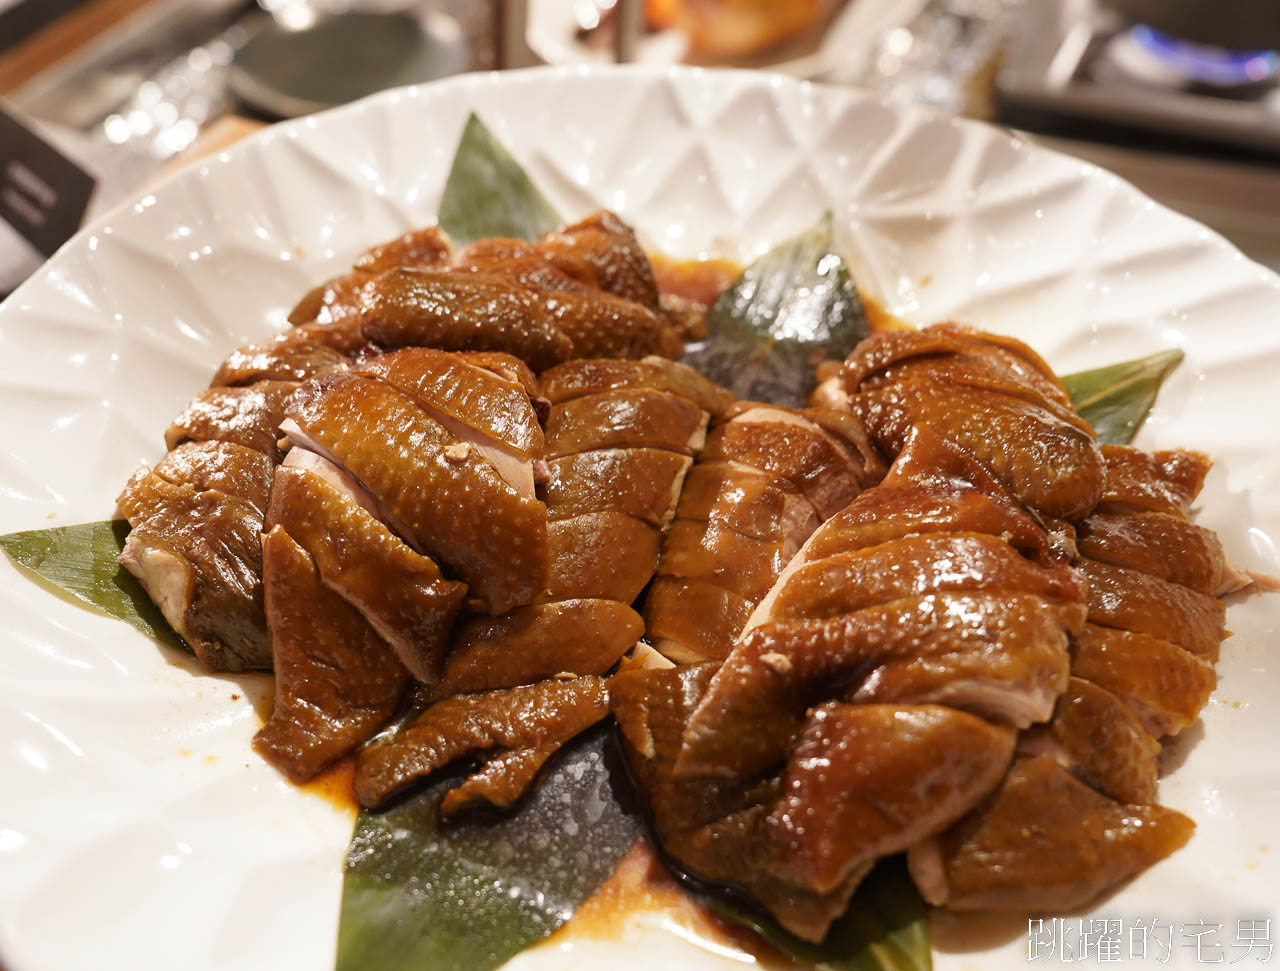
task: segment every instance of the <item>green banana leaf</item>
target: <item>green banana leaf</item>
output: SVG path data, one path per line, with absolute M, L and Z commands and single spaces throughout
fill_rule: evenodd
M 563 221 L 532 182 L 521 167 L 473 112 L 469 117 L 457 148 L 439 207 L 438 222 L 456 244 L 461 245 L 486 237 L 500 236 L 531 240 L 561 225 Z
M 828 211 L 812 229 L 777 245 L 753 263 L 722 293 L 708 313 L 708 338 L 688 348 L 684 360 L 743 398 L 803 408 L 814 385 L 814 368 L 824 360 L 842 360 L 869 332 L 868 322 L 848 268 L 835 249 L 831 215 Z
M 1141 358 L 1065 376 L 1062 380 L 1076 409 L 1094 428 L 1100 442 L 1104 444 L 1129 444 L 1147 416 L 1166 377 L 1185 357 L 1180 349 L 1171 349 Z

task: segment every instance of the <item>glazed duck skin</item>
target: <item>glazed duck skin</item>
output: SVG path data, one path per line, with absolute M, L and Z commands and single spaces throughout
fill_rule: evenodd
M 955 910 L 1006 909 L 1036 913 L 1069 911 L 1088 902 L 1103 891 L 1136 874 L 1184 845 L 1195 825 L 1183 814 L 1158 806 L 1134 806 L 1117 802 L 1089 788 L 1052 760 L 1044 757 L 1017 761 L 989 803 L 935 840 L 915 848 L 907 856 L 913 878 L 929 902 Z
M 659 576 L 653 582 L 646 596 L 644 612 L 647 638 L 665 656 L 676 663 L 688 664 L 726 658 L 755 606 L 754 602 L 723 587 L 703 579 Z
M 678 519 L 717 525 L 753 539 L 780 541 L 783 559 L 788 562 L 805 540 L 818 527 L 819 521 L 811 504 L 789 483 L 746 465 L 734 462 L 698 462 L 690 471 L 684 483 L 676 513 Z
M 550 569 L 550 581 L 544 599 L 551 601 L 580 597 L 609 599 L 624 604 L 632 604 L 651 579 L 659 556 L 661 534 L 655 526 L 623 513 L 607 511 L 585 513 L 549 522 L 547 526 Z
M 588 395 L 626 388 L 646 388 L 673 393 L 692 401 L 715 417 L 730 409 L 736 400 L 732 394 L 687 365 L 659 357 L 649 356 L 637 361 L 597 359 L 574 362 L 554 368 L 541 375 L 540 380 L 543 392 L 553 404 L 560 404 Z
M 434 562 L 410 549 L 350 495 L 339 490 L 306 467 L 286 464 L 277 469 L 265 528 L 281 525 L 298 546 L 311 556 L 322 583 L 360 611 L 414 677 L 429 684 L 438 681 L 452 626 L 467 588 L 464 584 L 445 580 Z
M 688 399 L 672 393 L 643 388 L 605 391 L 559 404 L 553 408 L 547 424 L 548 458 L 556 458 L 592 449 L 649 447 L 691 455 L 700 451 L 705 441 L 708 413 Z
M 674 510 L 684 476 L 693 461 L 688 457 L 660 449 L 643 448 L 589 450 L 549 461 L 550 472 L 546 500 L 550 514 L 557 519 L 587 513 L 608 511 L 622 513 L 661 529 L 668 525 Z
M 543 235 L 536 244 L 537 250 L 567 275 L 594 287 L 639 304 L 655 311 L 659 309 L 659 294 L 652 267 L 633 230 L 613 212 L 601 209 L 578 222 Z
M 164 435 L 166 447 L 172 449 L 186 441 L 224 441 L 254 449 L 267 455 L 279 463 L 283 453 L 277 444 L 279 426 L 283 419 L 288 402 L 299 385 L 291 382 L 263 381 L 248 387 L 238 388 L 212 388 L 200 393 L 174 421 Z
M 1105 487 L 1099 501 L 1099 512 L 1144 510 L 1169 514 L 1185 518 L 1190 511 L 1191 504 L 1200 491 L 1212 464 L 1208 457 L 1201 453 L 1185 450 L 1175 450 L 1150 453 L 1128 446 L 1104 446 L 1102 450 L 1106 466 Z
M 484 274 L 397 269 L 374 279 L 364 288 L 361 319 L 364 335 L 388 347 L 425 346 L 447 351 L 488 350 L 514 354 L 538 372 L 570 357 L 574 347 L 537 293 L 502 278 Z
M 608 712 L 608 696 L 602 678 L 584 677 L 565 681 L 547 681 L 503 691 L 454 696 L 433 705 L 390 738 L 365 748 L 358 757 L 355 786 L 356 798 L 363 807 L 375 807 L 399 790 L 465 755 L 489 751 L 482 769 L 444 797 L 440 810 L 445 817 L 481 801 L 500 808 L 510 805 L 526 790 L 545 761 L 567 741 L 603 718 Z
M 322 584 L 311 557 L 277 525 L 262 540 L 267 613 L 276 678 L 275 704 L 271 717 L 253 738 L 256 751 L 295 781 L 306 781 L 374 735 L 395 712 L 411 676 L 361 613 Z
M 534 599 L 547 584 L 546 507 L 538 500 L 518 494 L 474 447 L 456 440 L 404 393 L 380 381 L 348 374 L 326 374 L 303 386 L 291 402 L 285 429 L 293 441 L 316 450 L 350 473 L 378 500 L 382 518 L 411 545 L 450 567 L 489 611 L 496 614 Z
M 1116 566 L 1132 567 L 1164 580 L 1179 584 L 1205 595 L 1213 595 L 1222 584 L 1225 564 L 1221 542 L 1212 531 L 1165 513 L 1143 513 L 1117 514 L 1095 513 L 1079 525 L 1077 542 L 1081 556 Z

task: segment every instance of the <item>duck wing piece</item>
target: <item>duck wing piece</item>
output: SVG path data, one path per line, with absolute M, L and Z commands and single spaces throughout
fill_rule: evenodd
M 566 291 L 550 291 L 541 300 L 557 329 L 572 343 L 572 356 L 585 358 L 608 357 L 639 359 L 652 355 L 674 359 L 684 352 L 684 342 L 667 316 L 642 305 L 602 291 Z
M 495 275 L 449 271 L 397 269 L 372 279 L 363 290 L 361 318 L 364 335 L 388 347 L 431 347 L 447 351 L 478 350 L 511 353 L 538 372 L 569 358 L 575 344 L 561 330 L 541 294 Z
M 211 388 L 198 394 L 165 432 L 166 447 L 172 449 L 185 441 L 224 441 L 256 450 L 279 462 L 283 454 L 277 443 L 280 427 L 288 402 L 298 387 L 297 383 L 278 381 L 262 381 L 247 387 L 223 387 Z
M 289 405 L 287 430 L 291 440 L 309 447 L 349 471 L 378 501 L 382 518 L 416 549 L 449 566 L 489 611 L 496 614 L 533 599 L 547 586 L 546 509 L 542 502 L 517 492 L 476 448 L 455 438 L 409 396 L 381 380 L 334 372 L 305 384 Z
M 594 449 L 617 448 L 657 448 L 688 455 L 696 454 L 704 445 L 709 415 L 694 402 L 673 393 L 644 388 L 630 388 L 606 391 L 560 403 L 552 408 L 547 425 L 548 459 Z
M 357 608 L 324 585 L 311 557 L 278 525 L 262 538 L 267 615 L 276 677 L 275 704 L 271 717 L 253 738 L 256 751 L 295 781 L 305 781 L 373 736 L 396 711 L 411 676 Z
M 660 357 L 650 356 L 637 361 L 598 359 L 577 361 L 550 369 L 539 377 L 543 392 L 553 404 L 559 404 L 585 396 L 624 388 L 647 388 L 674 393 L 695 403 L 715 417 L 723 414 L 737 401 L 732 393 L 711 381 L 690 366 Z
M 1225 631 L 1225 608 L 1222 602 L 1210 596 L 1137 570 L 1114 566 L 1082 557 L 1077 562 L 1077 568 L 1088 581 L 1089 620 L 1096 624 L 1142 633 L 1167 641 L 1212 661 L 1216 661 Z
M 267 530 L 279 524 L 312 559 L 321 582 L 357 609 L 390 647 L 414 678 L 432 684 L 440 678 L 443 658 L 454 621 L 466 590 L 465 584 L 445 580 L 434 561 L 410 549 L 349 492 L 332 484 L 342 474 L 335 467 L 324 477 L 306 467 L 325 460 L 313 457 L 304 465 L 287 464 L 276 469 L 266 526 Z
M 638 615 L 626 605 L 612 600 L 579 598 L 516 608 L 499 617 L 478 617 L 459 624 L 440 684 L 419 696 L 431 698 L 514 687 L 570 675 L 603 675 L 643 634 L 643 625 Z
M 547 681 L 501 691 L 455 696 L 436 703 L 389 738 L 367 747 L 358 756 L 355 784 L 356 797 L 362 806 L 376 807 L 394 793 L 465 755 L 487 753 L 483 770 L 446 795 L 440 809 L 447 816 L 478 801 L 501 807 L 512 804 L 528 788 L 541 765 L 565 742 L 608 715 L 608 697 L 603 680 L 594 676 L 562 681 Z
M 1058 703 L 1051 721 L 1024 734 L 1018 745 L 1019 754 L 1048 755 L 1101 793 L 1125 803 L 1148 804 L 1155 802 L 1158 779 L 1158 762 L 1161 746 L 1147 731 L 1134 711 L 1108 690 L 1074 675 Z
M 1178 849 L 1188 840 L 1195 825 L 1183 814 L 1156 805 L 1138 806 L 1117 802 L 1083 784 L 1049 757 L 1017 760 L 992 799 L 938 838 L 910 850 L 907 863 L 916 882 L 929 903 L 957 910 L 996 908 L 1032 912 L 1063 912 L 1081 906 Z
M 883 333 L 860 343 L 846 361 L 842 377 L 852 410 L 863 419 L 874 443 L 887 456 L 897 456 L 912 428 L 923 424 L 971 454 L 1025 504 L 1046 515 L 1066 519 L 1080 518 L 1094 508 L 1102 491 L 1103 459 L 1091 429 L 1075 414 L 1061 386 L 1046 364 L 1024 344 L 949 324 L 917 331 Z
M 174 630 L 188 643 L 207 670 L 231 671 L 270 668 L 271 662 L 263 604 L 261 551 L 259 541 L 268 494 L 262 485 L 270 479 L 271 460 L 259 451 L 223 443 L 180 446 L 153 470 L 142 468 L 132 476 L 117 500 L 120 510 L 132 528 L 120 557 L 121 564 L 138 579 Z
M 865 873 L 879 857 L 901 852 L 955 822 L 997 786 L 1013 758 L 1014 731 L 989 724 L 978 717 L 943 706 L 852 705 L 830 702 L 811 711 L 788 756 L 780 798 L 772 804 L 764 824 L 772 873 L 822 894 L 841 886 L 853 874 Z
M 1195 721 L 1216 686 L 1216 675 L 1211 663 L 1178 646 L 1146 634 L 1118 630 L 1089 623 L 1074 642 L 1072 670 L 1074 674 L 1108 690 L 1128 704 L 1138 716 L 1148 733 L 1157 738 L 1177 733 Z

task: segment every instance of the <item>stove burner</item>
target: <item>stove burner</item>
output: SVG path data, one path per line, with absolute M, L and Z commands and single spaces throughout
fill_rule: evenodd
M 1274 81 L 1280 71 L 1280 54 L 1274 51 L 1234 51 L 1187 42 L 1159 32 L 1148 26 L 1139 24 L 1113 38 L 1109 53 L 1117 64 L 1137 79 L 1164 86 L 1183 87 L 1190 85 L 1204 85 L 1214 88 L 1246 88 Z

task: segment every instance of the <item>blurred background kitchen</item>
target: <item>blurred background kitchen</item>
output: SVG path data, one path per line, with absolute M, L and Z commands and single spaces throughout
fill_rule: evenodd
M 868 89 L 893 102 L 921 104 L 1014 126 L 1046 145 L 1105 165 L 1163 202 L 1222 232 L 1255 260 L 1280 268 L 1280 0 L 345 0 L 0 0 L 0 107 L 92 175 L 95 183 L 85 219 L 138 192 L 177 166 L 238 139 L 258 125 L 340 104 L 384 88 L 470 71 L 617 61 L 745 66 Z M 45 254 L 0 221 L 0 296 L 39 266 Z M 1 177 L 21 150 L 13 128 L 0 129 Z M 0 185 L 14 204 L 32 187 Z

